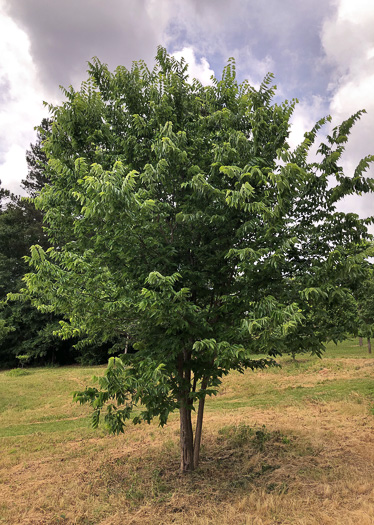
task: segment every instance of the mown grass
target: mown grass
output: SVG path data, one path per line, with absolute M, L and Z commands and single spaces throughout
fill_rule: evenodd
M 108 436 L 102 427 L 96 431 L 90 429 L 89 408 L 72 403 L 72 392 L 91 383 L 91 376 L 100 374 L 104 367 L 27 368 L 28 376 L 0 372 L 0 524 L 112 524 L 251 524 L 370 524 L 374 522 L 374 449 L 373 444 L 374 362 L 366 349 L 353 340 L 337 346 L 329 345 L 323 359 L 303 355 L 295 361 L 287 357 L 279 359 L 281 367 L 242 374 L 233 373 L 225 378 L 219 394 L 207 401 L 200 468 L 190 476 L 179 475 L 178 416 L 174 414 L 165 428 L 161 430 L 155 422 L 148 426 L 129 426 L 124 436 Z

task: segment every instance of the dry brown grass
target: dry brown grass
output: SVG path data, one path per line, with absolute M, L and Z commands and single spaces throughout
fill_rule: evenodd
M 125 435 L 113 437 L 84 428 L 72 428 L 57 432 L 42 432 L 1 438 L 2 456 L 0 472 L 0 522 L 9 525 L 75 524 L 122 525 L 138 524 L 255 525 L 285 524 L 312 525 L 336 524 L 368 525 L 374 523 L 374 444 L 372 398 L 368 391 L 373 378 L 372 360 L 350 360 L 344 358 L 320 361 L 306 360 L 301 370 L 287 362 L 283 370 L 230 376 L 225 381 L 222 394 L 208 403 L 204 426 L 201 466 L 193 475 L 181 476 L 178 471 L 178 419 L 174 415 L 165 429 L 159 429 L 156 424 L 145 427 L 129 427 Z M 68 372 L 81 382 L 78 368 Z M 65 399 L 61 398 L 67 422 L 69 417 Z M 266 404 L 270 392 L 275 396 L 273 405 Z M 86 413 L 76 414 L 73 406 L 74 417 L 84 417 Z M 253 393 L 257 388 L 261 393 L 256 397 Z M 58 418 L 57 404 L 53 411 Z M 23 412 L 22 421 L 28 420 Z M 233 409 L 233 401 L 239 405 Z

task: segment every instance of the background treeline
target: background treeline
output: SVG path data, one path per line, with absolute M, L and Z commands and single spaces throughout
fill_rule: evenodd
M 58 329 L 61 318 L 51 313 L 42 313 L 28 303 L 17 301 L 6 301 L 7 294 L 17 292 L 22 286 L 22 278 L 28 270 L 28 266 L 23 257 L 30 254 L 30 246 L 40 244 L 44 249 L 48 248 L 48 241 L 43 230 L 43 217 L 41 212 L 35 208 L 32 200 L 48 181 L 48 165 L 46 156 L 42 148 L 42 141 L 51 128 L 51 121 L 45 118 L 38 129 L 37 140 L 26 153 L 28 172 L 26 179 L 22 181 L 22 187 L 27 193 L 27 199 L 14 195 L 0 184 L 0 368 L 16 367 L 20 361 L 17 356 L 28 355 L 28 364 L 70 364 L 76 362 L 84 364 L 100 364 L 106 362 L 111 344 L 91 344 L 74 346 L 79 342 L 78 338 L 63 340 L 53 333 Z

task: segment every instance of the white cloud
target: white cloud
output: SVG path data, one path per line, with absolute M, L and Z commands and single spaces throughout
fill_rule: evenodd
M 3 4 L 0 2 L 0 53 L 1 59 L 0 70 L 0 179 L 4 187 L 19 193 L 19 181 L 27 175 L 27 168 L 25 158 L 25 152 L 29 145 L 35 138 L 34 126 L 38 125 L 46 112 L 42 104 L 42 91 L 38 81 L 36 70 L 29 52 L 30 45 L 27 35 L 4 13 Z
M 27 166 L 25 154 L 25 147 L 13 143 L 7 151 L 3 162 L 0 166 L 0 179 L 2 183 L 2 186 L 16 194 L 20 194 L 21 192 L 19 184 L 21 180 L 25 178 L 27 173 Z
M 374 2 L 370 0 L 338 0 L 336 4 L 337 8 L 335 15 L 324 22 L 321 38 L 326 56 L 326 60 L 336 71 L 330 86 L 331 94 L 330 111 L 335 125 L 340 123 L 358 110 L 365 108 L 368 112 L 353 128 L 343 161 L 346 174 L 351 175 L 360 159 L 369 154 L 374 154 L 374 51 Z M 374 215 L 374 195 L 367 195 L 361 198 L 352 197 L 345 200 L 341 205 L 341 209 L 348 211 L 354 210 L 362 216 Z M 373 166 L 368 173 L 374 177 L 374 171 Z
M 232 51 L 232 55 L 235 59 L 238 74 L 242 77 L 248 80 L 248 81 L 255 89 L 259 89 L 262 81 L 269 72 L 273 74 L 275 67 L 274 59 L 268 54 L 263 58 L 261 59 L 256 58 L 249 45 L 242 48 L 237 48 Z M 280 94 L 279 90 L 277 94 Z
M 334 121 L 338 122 L 348 117 L 360 109 L 365 108 L 368 113 L 353 131 L 351 141 L 350 154 L 355 156 L 357 160 L 363 155 L 368 153 L 373 149 L 374 133 L 374 60 L 373 56 L 374 42 L 374 2 L 370 0 L 338 0 L 336 15 L 324 23 L 322 34 L 322 42 L 327 59 L 335 68 L 335 77 L 330 86 L 332 96 L 330 106 L 330 110 Z
M 299 145 L 304 140 L 304 133 L 309 131 L 313 128 L 317 121 L 326 115 L 325 113 L 326 101 L 320 96 L 313 96 L 311 100 L 301 100 L 296 106 L 294 113 L 291 118 L 291 131 L 289 139 L 289 143 L 292 149 Z
M 178 61 L 183 57 L 188 64 L 188 72 L 190 80 L 194 78 L 198 79 L 203 85 L 211 85 L 211 77 L 214 73 L 205 57 L 202 57 L 199 62 L 197 61 L 194 50 L 190 47 L 184 47 L 181 51 L 175 52 L 174 51 L 173 55 Z

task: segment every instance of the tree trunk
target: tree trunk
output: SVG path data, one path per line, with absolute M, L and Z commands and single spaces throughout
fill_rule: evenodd
M 363 346 L 363 338 L 361 337 L 359 337 L 359 345 L 360 347 Z
M 191 414 L 193 407 L 192 401 L 190 396 L 191 390 L 191 369 L 183 366 L 189 362 L 191 355 L 185 350 L 178 355 L 178 367 L 181 389 L 179 401 L 180 403 L 180 432 L 181 468 L 181 473 L 189 472 L 194 470 L 193 456 L 194 456 L 193 432 L 192 425 Z
M 367 339 L 368 349 L 368 353 L 370 354 L 372 353 L 371 346 L 371 340 L 369 336 Z
M 201 440 L 202 430 L 203 418 L 205 402 L 205 395 L 200 399 L 199 404 L 197 418 L 195 434 L 194 447 L 194 469 L 198 468 Z M 207 380 L 202 380 L 201 390 L 205 390 L 207 386 Z
M 126 335 L 125 349 L 124 352 L 126 354 L 128 353 L 129 339 L 129 335 Z
M 181 460 L 181 473 L 189 472 L 194 470 L 194 453 L 193 434 L 191 416 L 191 410 L 188 408 L 187 403 L 180 407 L 180 438 Z

